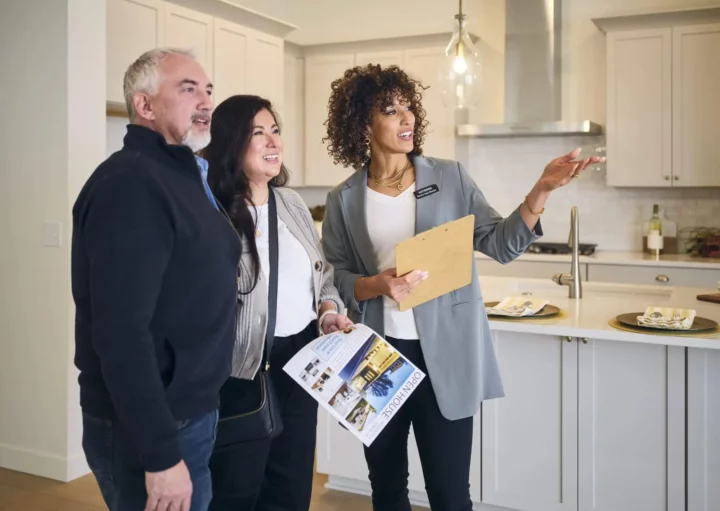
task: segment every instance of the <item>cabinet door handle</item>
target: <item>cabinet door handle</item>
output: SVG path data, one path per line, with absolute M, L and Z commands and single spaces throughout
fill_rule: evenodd
M 583 344 L 587 344 L 588 342 L 588 338 L 583 338 L 581 339 L 583 343 Z
M 667 182 L 668 181 L 670 180 L 670 176 L 669 175 L 665 175 L 664 178 Z
M 662 275 L 657 275 L 655 279 L 656 281 L 665 283 L 669 282 L 670 278 L 665 275 L 660 274 Z
M 675 175 L 674 178 L 675 181 L 678 181 L 680 178 L 680 176 Z
M 567 336 L 566 338 L 565 336 L 565 340 L 570 343 L 573 340 L 571 336 Z

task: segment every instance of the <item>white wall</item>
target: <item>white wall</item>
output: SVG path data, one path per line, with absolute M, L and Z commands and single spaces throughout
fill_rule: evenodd
M 4 65 L 0 81 L 6 118 L 12 119 L 0 140 L 3 164 L 0 176 L 0 239 L 5 240 L 0 258 L 0 466 L 63 480 L 76 477 L 87 470 L 81 448 L 81 435 L 76 374 L 73 365 L 73 331 L 74 311 L 70 289 L 70 249 L 71 207 L 78 190 L 95 165 L 103 159 L 105 147 L 104 114 L 105 84 L 105 4 L 96 0 L 29 0 L 5 3 L 0 21 L 0 51 Z M 43 247 L 43 222 L 61 223 L 61 247 Z

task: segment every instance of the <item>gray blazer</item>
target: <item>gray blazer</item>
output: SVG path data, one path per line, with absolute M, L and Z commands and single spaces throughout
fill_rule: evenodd
M 475 415 L 483 400 L 502 397 L 504 393 L 476 270 L 473 263 L 471 284 L 415 307 L 415 320 L 428 372 L 441 412 L 447 419 L 454 420 Z M 461 218 L 471 213 L 475 215 L 474 240 L 475 249 L 504 264 L 521 255 L 532 242 L 542 236 L 540 222 L 532 232 L 523 221 L 518 207 L 506 218 L 501 217 L 488 203 L 481 191 L 458 162 L 424 157 L 414 157 L 417 191 L 435 184 L 440 191 L 416 200 L 416 234 L 443 223 Z M 358 303 L 354 295 L 355 280 L 378 274 L 365 216 L 367 172 L 365 168 L 357 171 L 328 194 L 323 225 L 322 240 L 325 256 L 335 270 L 335 282 L 352 320 L 365 324 L 384 336 L 384 309 L 381 297 Z
M 314 305 L 317 310 L 320 303 L 330 300 L 334 302 L 338 311 L 343 313 L 345 307 L 333 282 L 333 269 L 324 258 L 318 235 L 308 208 L 301 198 L 295 191 L 285 188 L 271 188 L 276 198 L 278 216 L 303 246 L 311 260 L 313 279 Z M 233 356 L 231 377 L 243 379 L 254 379 L 261 362 L 267 327 L 268 300 L 267 283 L 264 273 L 260 270 L 257 284 L 249 294 L 239 295 L 242 302 L 236 325 L 237 330 Z M 240 289 L 245 292 L 252 288 L 254 273 L 247 240 L 243 237 L 240 267 Z M 278 318 L 283 314 L 283 310 L 277 310 Z

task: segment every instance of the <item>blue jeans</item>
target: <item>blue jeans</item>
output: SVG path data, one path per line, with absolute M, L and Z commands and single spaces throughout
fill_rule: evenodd
M 145 472 L 139 456 L 125 430 L 118 422 L 99 418 L 83 414 L 83 447 L 89 466 L 97 481 L 106 505 L 110 511 L 143 511 L 146 505 L 147 497 L 145 482 Z M 190 474 L 193 487 L 191 511 L 206 511 L 212 498 L 212 487 L 208 463 L 214 445 L 217 428 L 218 412 L 214 411 L 199 418 L 178 422 L 180 451 Z

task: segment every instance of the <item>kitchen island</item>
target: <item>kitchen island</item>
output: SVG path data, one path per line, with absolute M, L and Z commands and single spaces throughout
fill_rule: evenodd
M 568 290 L 546 279 L 520 279 L 500 277 L 480 277 L 484 301 L 498 301 L 506 296 L 527 293 L 546 298 L 563 311 L 559 318 L 543 320 L 490 320 L 505 391 L 504 398 L 486 401 L 475 418 L 470 487 L 475 510 L 560 511 L 711 511 L 720 501 L 720 391 L 720 336 L 706 338 L 630 332 L 615 329 L 607 322 L 619 314 L 644 311 L 647 306 L 669 306 L 695 309 L 698 316 L 720 321 L 720 305 L 696 300 L 697 294 L 713 292 L 716 282 L 708 283 L 708 289 L 583 282 L 583 299 L 569 300 Z M 319 412 L 317 470 L 328 475 L 329 488 L 369 494 L 369 487 L 361 443 L 339 426 L 330 414 Z M 419 457 L 411 431 L 409 447 L 409 485 L 414 503 L 428 505 Z

